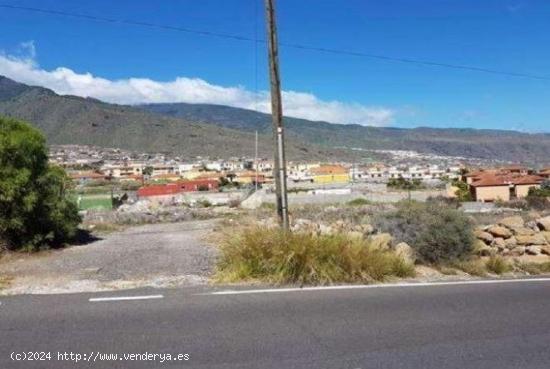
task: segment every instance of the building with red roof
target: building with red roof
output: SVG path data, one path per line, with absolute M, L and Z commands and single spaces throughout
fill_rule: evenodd
M 138 198 L 147 198 L 164 199 L 177 196 L 178 195 L 186 192 L 207 191 L 217 190 L 219 186 L 219 182 L 217 180 L 207 179 L 198 179 L 196 180 L 189 180 L 159 185 L 151 185 L 142 187 L 138 189 L 137 194 Z
M 522 171 L 506 172 L 502 171 L 500 172 L 494 172 L 478 173 L 474 176 L 468 178 L 472 178 L 470 184 L 470 191 L 475 200 L 480 202 L 507 201 L 517 198 L 522 198 L 528 195 L 530 188 L 539 188 L 545 178 L 537 175 L 523 174 L 527 171 Z

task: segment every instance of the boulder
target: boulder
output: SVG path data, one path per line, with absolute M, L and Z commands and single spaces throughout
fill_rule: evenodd
M 533 229 L 525 227 L 519 227 L 515 228 L 512 228 L 512 230 L 515 235 L 526 236 L 530 236 L 535 234 L 536 233 Z
M 506 248 L 506 244 L 504 239 L 500 237 L 497 237 L 496 239 L 495 237 L 492 243 L 492 246 L 497 248 L 501 251 L 505 249 Z
M 510 249 L 510 250 L 515 248 L 517 245 L 517 241 L 515 237 L 513 235 L 512 237 L 505 240 L 505 244 L 506 248 Z
M 534 231 L 535 232 L 540 232 L 540 230 L 538 226 L 536 221 L 535 221 L 532 220 L 525 223 L 525 227 L 526 227 Z
M 543 238 L 544 236 L 546 240 L 550 245 L 550 231 L 543 231 L 542 230 L 541 235 L 543 235 Z
M 513 235 L 511 231 L 507 228 L 502 226 L 496 225 L 492 226 L 487 229 L 487 232 L 496 237 L 499 237 L 505 239 L 509 238 Z
M 415 251 L 412 249 L 413 248 L 403 241 L 395 246 L 395 250 L 396 254 L 402 257 L 406 262 L 410 263 L 414 263 L 416 260 L 416 256 Z
M 522 217 L 520 216 L 510 216 L 512 217 L 507 217 L 500 220 L 498 224 L 502 226 L 504 226 L 511 229 L 516 228 L 524 227 L 524 222 Z
M 369 237 L 370 243 L 372 247 L 384 250 L 389 249 L 393 238 L 392 237 L 389 233 L 383 233 L 379 234 L 373 235 Z
M 474 232 L 476 238 L 481 240 L 487 244 L 491 244 L 494 238 L 493 235 L 487 232 L 478 230 Z
M 527 246 L 525 250 L 527 255 L 540 255 L 541 253 L 541 247 L 539 246 Z
M 525 254 L 526 248 L 525 246 L 517 246 L 517 247 L 512 250 L 511 249 L 510 255 L 515 256 L 521 256 Z
M 546 216 L 546 217 L 535 220 L 540 229 L 546 231 L 550 231 L 550 216 Z
M 541 253 L 547 255 L 549 255 L 550 257 L 550 245 L 542 245 L 544 246 L 540 246 L 541 250 Z
M 539 234 L 529 235 L 516 235 L 516 238 L 518 245 L 543 245 L 547 243 L 546 240 L 542 234 L 538 233 Z

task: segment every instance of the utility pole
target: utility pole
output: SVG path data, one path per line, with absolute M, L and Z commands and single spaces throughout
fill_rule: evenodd
M 276 191 L 277 212 L 281 228 L 286 231 L 289 229 L 288 205 L 286 179 L 286 166 L 284 140 L 281 86 L 279 71 L 277 30 L 276 29 L 275 0 L 265 0 L 266 9 L 269 62 L 269 67 L 271 86 L 272 117 L 274 136 L 276 143 L 276 150 L 274 164 L 274 176 Z
M 258 169 L 259 171 L 258 164 L 258 132 L 256 129 L 255 134 L 255 177 L 255 191 L 259 190 L 258 189 Z

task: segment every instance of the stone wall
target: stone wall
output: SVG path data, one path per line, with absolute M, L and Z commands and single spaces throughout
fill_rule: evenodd
M 536 255 L 550 255 L 550 216 L 526 222 L 519 216 L 513 216 L 502 219 L 497 223 L 477 228 L 475 232 L 476 239 L 476 248 L 479 253 L 484 256 L 495 255 L 509 256 Z

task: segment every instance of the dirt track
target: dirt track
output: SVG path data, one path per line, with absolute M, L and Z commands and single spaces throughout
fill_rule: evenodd
M 10 286 L 0 293 L 36 293 L 75 292 L 145 286 L 163 286 L 206 283 L 212 269 L 216 255 L 216 249 L 204 241 L 214 225 L 216 221 L 196 221 L 182 223 L 149 225 L 129 228 L 123 231 L 105 235 L 101 239 L 86 245 L 70 247 L 31 255 L 16 253 L 9 254 L 0 261 L 0 275 L 11 280 Z

